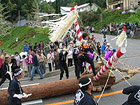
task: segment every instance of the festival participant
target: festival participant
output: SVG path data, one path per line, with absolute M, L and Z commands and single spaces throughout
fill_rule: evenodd
M 29 48 L 28 42 L 26 40 L 24 47 L 23 48 L 23 52 L 28 52 Z
M 101 46 L 99 41 L 97 44 L 97 50 L 99 57 L 101 54 Z M 98 58 L 99 58 L 97 55 L 96 60 L 98 63 Z
M 13 77 L 15 69 L 19 68 L 19 66 L 17 66 L 17 62 L 14 55 L 11 55 L 11 60 L 10 64 L 11 64 L 12 75 Z
M 78 57 L 78 61 L 79 65 L 78 63 L 79 67 L 78 71 L 77 75 L 78 73 L 77 79 L 81 78 L 80 77 L 80 72 L 83 73 L 84 72 L 84 68 L 82 66 L 83 62 L 89 62 L 87 63 L 91 64 L 93 74 L 96 75 L 94 64 L 93 60 L 90 58 L 88 54 L 87 54 L 89 50 L 88 37 L 87 33 L 83 33 L 82 38 L 83 36 L 83 40 L 80 46 L 80 52 Z
M 27 57 L 28 61 L 28 67 L 29 77 L 31 75 L 31 71 L 33 66 L 33 59 L 32 61 L 33 57 L 31 53 L 33 51 L 31 50 L 29 48 Z
M 109 51 L 110 51 L 111 47 L 109 42 L 108 44 L 107 42 L 106 53 Z
M 20 84 L 19 79 L 22 78 L 22 70 L 20 69 L 16 69 L 15 74 L 14 72 L 14 77 L 10 82 L 8 90 L 9 95 L 9 99 L 8 100 L 10 105 L 21 105 L 22 102 L 21 101 L 22 98 L 27 98 L 32 94 L 28 94 L 24 93 L 24 92 Z
M 2 68 L 1 70 L 2 66 L 3 61 L 1 57 L 0 58 L 0 79 L 2 74 Z
M 105 34 L 102 39 L 103 42 L 108 42 L 108 40 Z
M 66 63 L 66 59 L 68 52 L 66 50 L 62 49 L 61 50 L 59 54 L 59 60 L 61 73 L 60 74 L 60 80 L 62 80 L 64 72 L 65 69 L 66 75 L 67 80 L 69 77 L 69 73 L 68 68 Z
M 34 46 L 34 50 L 38 51 L 39 49 L 38 43 L 36 42 Z
M 79 50 L 77 46 L 74 47 L 73 56 L 75 69 L 75 75 L 78 79 L 78 58 Z
M 44 50 L 44 46 L 43 41 L 40 41 L 39 47 L 40 51 L 43 50 Z
M 33 48 L 32 47 L 32 43 L 29 43 L 29 49 L 32 50 Z
M 93 84 L 90 78 L 86 77 L 84 77 L 79 80 L 79 85 L 80 89 L 76 92 L 76 94 L 74 98 L 74 105 L 97 105 L 96 102 L 95 102 L 91 92 L 93 88 Z
M 34 73 L 35 75 L 35 71 L 36 69 L 39 75 L 40 75 L 40 79 L 43 79 L 43 76 L 39 68 L 39 64 L 36 54 L 36 50 L 34 50 L 32 51 L 33 57 L 33 67 L 31 71 L 31 80 L 30 78 L 31 82 L 33 79 Z
M 18 52 L 15 52 L 15 57 L 17 64 L 18 67 L 20 67 L 20 57 Z
M 69 47 L 67 51 L 68 51 L 68 67 L 73 66 L 72 62 L 73 58 L 73 47 L 71 46 L 72 47 L 67 46 Z M 71 43 L 70 42 L 70 44 L 71 44 Z
M 136 85 L 128 87 L 124 89 L 123 90 L 123 94 L 129 95 L 128 100 L 124 103 L 122 104 L 125 105 L 140 105 L 140 86 Z
M 47 59 L 47 55 L 49 51 L 50 49 L 51 51 L 51 48 L 48 42 L 47 42 L 44 48 L 44 52 Z
M 101 49 L 102 56 L 106 56 L 105 55 L 106 43 L 107 42 L 103 42 L 103 46 L 102 44 Z
M 4 63 L 2 65 L 2 69 L 1 67 L 2 71 L 2 78 L 0 82 L 0 86 L 2 86 L 2 85 L 5 81 L 7 79 L 11 80 L 12 79 L 10 74 L 7 72 L 10 70 L 9 67 L 9 59 L 10 58 L 6 57 Z
M 42 74 L 44 74 L 46 69 L 45 67 L 45 63 L 46 57 L 42 54 L 41 53 L 39 50 L 37 56 L 39 63 L 39 67 L 41 71 Z M 41 49 L 41 51 L 42 51 L 42 50 Z
M 107 52 L 104 58 L 104 59 L 108 61 L 111 57 L 116 51 L 116 49 L 114 49 L 112 50 Z
M 53 70 L 53 66 L 54 54 L 53 55 L 52 50 L 50 50 L 47 56 L 47 60 L 49 68 L 49 71 L 52 71 Z
M 24 54 L 22 57 L 22 65 L 24 73 L 24 77 L 27 77 L 28 76 L 28 72 L 27 61 L 28 63 L 26 56 Z
M 8 57 L 10 61 L 11 56 L 10 58 L 10 54 L 9 56 L 5 50 L 2 50 L 2 53 L 1 58 L 3 61 L 4 63 L 5 58 Z
M 54 51 L 54 60 L 55 66 L 55 70 L 58 70 L 59 68 L 59 52 L 58 45 L 56 45 Z

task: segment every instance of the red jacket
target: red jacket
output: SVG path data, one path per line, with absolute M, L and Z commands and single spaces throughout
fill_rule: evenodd
M 2 65 L 2 58 L 0 58 L 0 69 Z

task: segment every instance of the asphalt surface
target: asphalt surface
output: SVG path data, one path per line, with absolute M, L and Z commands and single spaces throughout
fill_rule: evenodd
M 140 49 L 140 40 L 132 39 L 128 39 L 128 43 L 127 50 L 126 54 L 118 60 L 128 65 L 127 64 L 132 66 L 136 68 L 140 68 Z M 46 99 L 42 99 L 43 103 L 35 104 L 31 104 L 33 105 L 73 105 L 72 101 L 74 97 L 74 94 L 68 94 L 70 95 L 65 95 L 57 97 L 48 98 Z M 100 98 L 102 99 L 99 101 L 99 105 L 122 105 L 122 103 L 126 101 L 128 96 L 124 95 L 120 93 L 119 94 L 111 95 Z M 29 81 L 29 78 L 25 78 L 27 79 L 21 81 L 21 84 L 24 85 L 38 83 L 45 83 L 53 81 L 59 80 L 59 75 L 54 76 L 48 77 L 47 77 L 40 81 L 38 75 L 34 81 Z M 106 90 L 105 89 L 105 93 L 109 93 L 117 91 L 124 89 L 124 88 L 130 86 L 124 81 L 120 83 L 116 85 L 115 85 L 110 88 Z M 140 83 L 139 79 L 140 75 L 139 73 L 129 80 L 129 81 L 131 85 L 139 85 Z M 115 45 L 115 41 L 110 40 L 114 38 L 114 36 L 106 36 L 108 37 L 108 41 L 111 45 L 112 47 L 117 49 L 117 47 Z M 95 37 L 98 39 L 96 40 L 102 42 L 102 35 L 96 34 L 95 33 Z M 121 78 L 117 72 L 115 71 L 116 78 L 117 80 Z M 74 77 L 74 73 L 72 70 L 70 73 L 70 78 L 73 77 Z M 95 92 L 93 93 L 95 96 L 101 94 L 101 92 Z M 120 67 L 124 67 L 128 68 L 128 66 L 126 66 L 118 64 L 117 66 Z M 7 87 L 8 85 L 8 80 L 4 85 L 3 87 Z M 64 104 L 61 102 L 63 102 L 68 104 Z M 95 99 L 97 101 L 98 99 L 99 98 Z M 62 103 L 58 103 L 60 104 L 57 103 L 60 102 Z

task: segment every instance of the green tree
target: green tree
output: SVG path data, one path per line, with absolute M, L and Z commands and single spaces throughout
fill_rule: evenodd
M 5 20 L 4 15 L 2 14 L 7 14 L 3 12 L 4 8 L 2 4 L 0 2 L 0 27 L 1 31 L 0 32 L 0 36 L 3 35 L 7 35 L 8 34 L 11 27 L 10 28 L 10 23 L 6 21 Z
M 34 13 L 34 17 L 35 21 L 39 22 L 40 20 L 40 18 L 38 14 L 36 13 L 40 13 L 40 9 L 38 0 L 34 0 L 33 5 L 32 3 L 32 8 Z
M 45 1 L 43 1 L 40 5 L 40 11 L 43 12 L 50 13 L 54 13 L 55 11 L 55 10 L 50 2 L 48 3 Z
M 56 13 L 60 13 L 60 0 L 56 0 L 56 4 L 55 7 Z

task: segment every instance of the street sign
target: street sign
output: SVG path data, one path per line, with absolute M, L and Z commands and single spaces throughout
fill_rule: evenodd
M 0 46 L 2 46 L 2 41 L 0 41 Z

